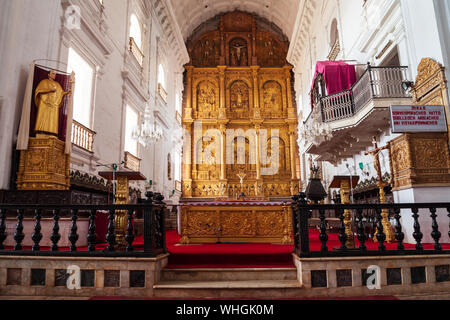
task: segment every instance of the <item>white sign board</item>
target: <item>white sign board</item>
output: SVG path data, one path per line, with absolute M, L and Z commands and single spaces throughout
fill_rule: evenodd
M 391 122 L 392 133 L 421 132 L 447 132 L 447 125 L 444 106 L 430 106 L 390 106 Z

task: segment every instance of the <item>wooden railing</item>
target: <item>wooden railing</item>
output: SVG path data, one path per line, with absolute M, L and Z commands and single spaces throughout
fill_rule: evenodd
M 165 236 L 165 213 L 166 208 L 163 195 L 147 191 L 147 199 L 144 204 L 130 205 L 30 205 L 10 204 L 6 205 L 0 204 L 0 255 L 35 256 L 76 256 L 87 257 L 91 256 L 100 257 L 108 256 L 115 257 L 154 257 L 167 252 Z M 127 243 L 125 247 L 118 247 L 116 241 L 115 218 L 120 214 L 127 214 L 127 231 L 125 238 Z M 98 212 L 108 211 L 108 221 L 105 245 L 97 243 L 96 224 Z M 86 238 L 89 244 L 85 247 L 77 247 L 79 238 L 77 222 L 81 216 L 87 216 L 89 223 L 88 232 Z M 143 247 L 137 246 L 135 240 L 134 220 L 138 212 L 143 213 L 144 225 Z M 34 216 L 34 226 L 32 234 L 24 234 L 24 216 Z M 69 230 L 60 230 L 60 218 L 66 214 L 70 214 L 72 223 Z M 14 233 L 9 233 L 6 228 L 7 220 L 12 217 L 16 218 L 17 222 Z M 63 233 L 71 243 L 70 247 L 58 247 Z M 53 221 L 53 227 L 45 232 L 41 225 L 46 220 Z M 14 238 L 15 245 L 7 247 L 4 243 L 10 237 Z M 50 247 L 40 247 L 43 239 L 50 240 L 52 244 Z M 33 242 L 32 247 L 23 246 L 22 241 L 31 238 Z
M 72 130 L 72 143 L 77 146 L 87 151 L 92 153 L 93 151 L 93 147 L 94 137 L 96 133 L 92 130 L 86 127 L 78 122 L 74 120 L 73 119 Z
M 140 49 L 137 45 L 133 37 L 130 37 L 129 44 L 129 49 L 130 51 L 136 59 L 141 67 L 143 66 L 144 56 L 144 55 Z
M 327 58 L 328 58 L 329 61 L 335 61 L 340 51 L 340 44 L 339 39 L 336 39 L 336 40 L 332 48 L 331 49 L 329 54 Z
M 125 168 L 132 170 L 136 172 L 139 172 L 140 170 L 141 159 L 140 159 L 136 157 L 130 153 L 129 152 L 125 152 L 125 156 L 124 158 L 125 164 Z
M 450 203 L 425 203 L 403 204 L 369 204 L 309 205 L 304 192 L 293 197 L 292 205 L 295 252 L 299 257 L 344 257 L 348 256 L 411 255 L 450 254 L 450 250 L 444 250 L 440 240 L 442 235 L 437 220 L 437 209 L 443 209 L 447 211 L 450 219 Z M 364 223 L 364 210 L 374 210 L 377 233 L 375 237 L 378 243 L 378 250 L 369 250 L 365 243 L 369 238 Z M 383 210 L 394 211 L 396 249 L 387 249 L 385 244 L 387 240 L 385 235 L 382 214 Z M 327 229 L 326 211 L 331 211 L 340 221 L 338 238 L 341 244 L 341 248 L 329 248 L 328 243 L 329 237 Z M 345 212 L 350 212 L 356 223 L 356 234 L 355 249 L 348 248 L 345 221 Z M 414 220 L 412 235 L 416 243 L 413 249 L 406 249 L 404 242 L 406 230 L 411 230 L 411 225 L 404 228 L 401 214 L 405 215 L 407 212 L 412 215 Z M 422 240 L 424 235 L 421 229 L 421 223 L 426 218 L 430 219 L 432 228 L 431 236 L 434 241 L 433 248 L 425 249 Z M 314 210 L 318 212 L 320 221 L 320 234 L 314 240 L 314 236 L 310 236 L 309 221 Z M 320 250 L 310 248 L 310 240 L 317 241 L 322 244 Z M 419 209 L 426 209 L 430 214 L 425 216 L 419 215 Z
M 158 93 L 164 102 L 167 103 L 167 99 L 168 95 L 167 93 L 161 84 L 162 83 L 158 83 Z
M 330 122 L 352 117 L 368 103 L 371 99 L 386 98 L 408 98 L 411 96 L 402 89 L 402 82 L 407 80 L 407 67 L 373 67 L 368 64 L 368 67 L 360 78 L 350 89 L 321 98 L 320 103 L 324 122 Z

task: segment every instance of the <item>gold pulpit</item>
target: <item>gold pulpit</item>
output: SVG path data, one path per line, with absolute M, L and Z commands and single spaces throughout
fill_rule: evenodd
M 107 172 L 99 172 L 99 176 L 103 177 L 109 181 L 117 181 L 117 184 L 115 198 L 115 204 L 129 204 L 129 181 L 139 181 L 146 180 L 145 176 L 138 172 L 112 171 Z M 123 210 L 119 210 L 115 212 L 115 218 L 114 222 L 116 237 L 116 243 L 120 246 L 126 246 L 125 236 L 127 232 L 127 212 Z

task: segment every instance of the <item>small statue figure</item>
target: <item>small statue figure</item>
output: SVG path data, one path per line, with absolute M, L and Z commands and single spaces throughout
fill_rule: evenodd
M 241 191 L 240 196 L 239 194 L 238 198 L 245 198 L 244 187 L 243 183 L 244 181 L 245 176 L 246 178 L 246 174 L 242 171 L 240 171 L 237 175 L 239 178 L 240 179 Z

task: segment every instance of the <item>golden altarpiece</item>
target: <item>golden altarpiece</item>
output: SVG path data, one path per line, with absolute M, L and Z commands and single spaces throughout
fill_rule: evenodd
M 272 24 L 254 15 L 235 11 L 214 18 L 200 26 L 188 40 L 187 45 L 191 60 L 186 69 L 183 109 L 183 127 L 189 138 L 185 140 L 183 166 L 183 198 L 205 201 L 217 200 L 222 202 L 222 206 L 210 207 L 192 205 L 183 207 L 181 224 L 184 242 L 192 241 L 207 242 L 217 236 L 217 230 L 228 231 L 227 240 L 258 240 L 258 226 L 265 224 L 256 217 L 267 220 L 267 209 L 272 216 L 265 231 L 260 231 L 263 240 L 289 242 L 290 216 L 286 206 L 257 207 L 245 208 L 252 200 L 267 200 L 285 199 L 299 192 L 299 162 L 297 140 L 297 130 L 298 124 L 296 108 L 293 98 L 292 67 L 286 63 L 288 44 L 287 38 Z M 237 210 L 235 201 L 244 194 L 247 203 Z M 226 220 L 231 223 L 240 221 L 241 227 L 227 225 Z M 259 216 L 258 210 L 266 212 Z

